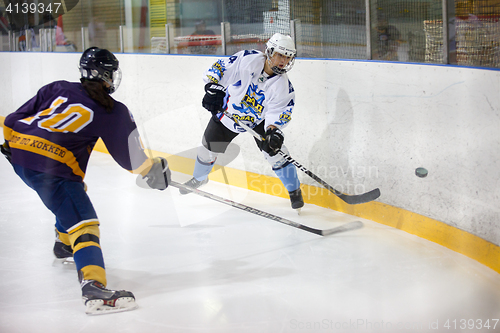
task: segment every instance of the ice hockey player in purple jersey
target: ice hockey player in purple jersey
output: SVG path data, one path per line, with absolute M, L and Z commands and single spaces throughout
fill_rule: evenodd
M 267 41 L 265 53 L 255 50 L 244 50 L 237 53 L 227 59 L 223 58 L 214 63 L 204 74 L 205 88 L 206 93 L 202 102 L 203 107 L 213 114 L 207 126 L 202 139 L 202 145 L 198 149 L 193 178 L 184 184 L 197 188 L 207 183 L 209 174 L 219 153 L 224 153 L 228 145 L 237 135 L 246 131 L 220 111 L 225 110 L 236 119 L 254 130 L 265 138 L 263 142 L 256 140 L 257 144 L 274 171 L 289 192 L 292 208 L 297 209 L 301 208 L 304 204 L 297 174 L 296 167 L 276 152 L 280 149 L 288 154 L 287 147 L 283 145 L 284 137 L 282 130 L 291 120 L 292 111 L 295 104 L 295 94 L 294 89 L 286 73 L 293 67 L 296 54 L 295 46 L 291 37 L 277 33 Z M 190 193 L 185 190 L 179 190 L 183 194 Z
M 162 158 L 149 158 L 145 155 L 134 119 L 126 106 L 109 96 L 118 88 L 121 78 L 118 59 L 108 50 L 92 47 L 83 52 L 80 60 L 81 82 L 56 81 L 41 88 L 35 96 L 4 120 L 4 137 L 6 141 L 1 147 L 1 151 L 11 163 L 15 171 L 23 181 L 37 193 L 46 206 L 56 217 L 56 242 L 53 250 L 57 258 L 73 257 L 82 289 L 82 295 L 88 315 L 130 310 L 137 307 L 134 296 L 130 291 L 106 289 L 106 275 L 103 257 L 99 241 L 99 220 L 85 189 L 84 178 L 90 155 L 98 139 L 102 139 L 111 155 L 120 166 L 131 172 L 141 174 L 151 188 L 163 190 L 168 186 L 170 175 L 167 161 Z

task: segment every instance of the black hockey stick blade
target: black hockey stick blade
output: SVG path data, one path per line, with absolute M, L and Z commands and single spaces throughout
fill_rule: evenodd
M 376 199 L 380 196 L 380 190 L 377 188 L 363 194 L 355 195 L 350 195 L 339 193 L 341 194 L 336 194 L 339 198 L 348 204 L 354 205 L 355 204 L 359 204 L 366 203 L 372 201 Z
M 377 188 L 365 193 L 357 195 L 353 195 L 345 194 L 337 190 L 331 186 L 291 157 L 282 151 L 281 150 L 277 152 L 284 157 L 284 158 L 313 179 L 348 204 L 360 204 L 369 202 L 374 200 L 378 198 L 381 194 L 379 189 Z
M 323 236 L 354 229 L 351 227 L 346 227 L 342 226 L 331 229 L 323 230 L 310 227 L 304 225 L 287 219 L 240 203 L 235 202 L 201 190 L 192 188 L 174 181 L 170 181 L 169 185 L 173 186 L 177 188 L 186 190 L 196 194 L 231 206 L 257 215 L 263 217 L 288 225 L 302 230 L 322 236 Z M 345 224 L 348 225 L 354 222 Z M 358 229 L 360 227 L 356 225 Z

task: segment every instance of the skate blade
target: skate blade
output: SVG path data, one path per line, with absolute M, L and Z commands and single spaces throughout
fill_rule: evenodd
M 293 209 L 298 213 L 296 214 L 301 215 L 301 208 L 297 208 L 299 209 Z
M 65 265 L 73 265 L 75 264 L 74 259 L 73 257 L 68 257 L 66 258 L 57 258 L 56 257 L 55 262 Z
M 119 312 L 130 311 L 138 308 L 134 298 L 130 297 L 122 297 L 114 300 L 114 305 L 105 303 L 111 303 L 111 302 L 98 299 L 96 300 L 90 300 L 86 302 L 86 314 L 91 315 L 98 315 L 115 313 Z

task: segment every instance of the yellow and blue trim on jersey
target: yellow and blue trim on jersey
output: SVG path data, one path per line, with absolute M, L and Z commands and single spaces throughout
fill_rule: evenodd
M 56 144 L 46 139 L 36 136 L 19 133 L 5 126 L 4 131 L 4 137 L 9 143 L 10 149 L 17 149 L 37 154 L 59 162 L 68 166 L 72 170 L 75 175 L 80 176 L 83 181 L 85 174 L 81 168 L 73 153 L 64 147 Z

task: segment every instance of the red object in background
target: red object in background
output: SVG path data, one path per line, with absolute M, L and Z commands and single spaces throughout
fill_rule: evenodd
M 58 19 L 56 29 L 56 45 L 66 45 L 66 39 L 63 32 L 63 21 L 62 16 L 59 16 Z
M 58 17 L 57 26 L 60 27 L 61 30 L 63 30 L 63 22 L 62 15 Z

